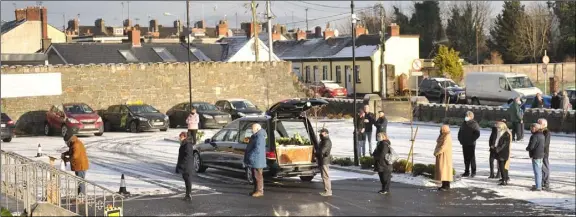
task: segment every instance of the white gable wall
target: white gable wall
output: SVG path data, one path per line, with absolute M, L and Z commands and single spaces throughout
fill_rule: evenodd
M 239 51 L 230 58 L 229 58 L 228 62 L 252 61 L 255 61 L 255 57 L 254 46 L 255 39 L 253 38 L 247 42 Z M 269 61 L 269 50 L 267 46 L 260 40 L 259 41 L 259 61 Z M 272 61 L 282 61 L 274 54 L 272 54 Z
M 415 59 L 419 59 L 419 38 L 415 36 L 397 36 L 395 37 L 391 37 L 386 41 L 385 60 L 385 64 L 391 64 L 395 65 L 395 75 L 399 76 L 404 73 L 409 76 L 412 64 Z M 415 82 L 410 86 L 415 88 Z M 378 60 L 380 57 L 378 54 Z
M 1 53 L 34 53 L 42 48 L 41 35 L 41 21 L 27 21 L 5 33 L 1 37 Z M 66 42 L 66 38 L 64 33 L 53 27 L 48 24 L 48 37 L 52 39 L 52 43 L 62 43 Z

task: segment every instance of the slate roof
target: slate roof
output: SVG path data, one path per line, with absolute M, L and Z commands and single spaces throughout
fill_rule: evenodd
M 23 23 L 27 21 L 25 19 L 23 20 L 17 21 L 15 20 L 2 23 L 2 25 L 0 27 L 1 30 L 1 34 L 3 34 L 17 27 Z

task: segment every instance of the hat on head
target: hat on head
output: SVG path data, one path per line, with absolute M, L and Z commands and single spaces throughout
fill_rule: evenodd
M 322 132 L 329 133 L 329 131 L 325 128 L 321 128 L 323 129 L 319 130 L 319 133 L 324 133 Z

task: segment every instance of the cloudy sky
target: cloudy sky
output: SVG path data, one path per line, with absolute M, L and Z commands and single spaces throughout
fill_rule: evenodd
M 185 1 L 42 1 L 1 1 L 1 19 L 7 21 L 14 20 L 14 9 L 41 4 L 48 8 L 48 19 L 50 24 L 60 29 L 63 25 L 64 21 L 79 16 L 80 25 L 94 25 L 95 19 L 102 18 L 107 26 L 120 26 L 123 19 L 130 17 L 134 22 L 147 27 L 149 18 L 156 19 L 163 25 L 172 25 L 173 21 L 179 18 L 185 23 L 186 5 Z M 324 27 L 328 21 L 334 26 L 345 21 L 349 17 L 350 9 L 350 1 L 272 1 L 272 12 L 277 18 L 272 22 L 286 25 L 290 28 L 306 28 L 306 7 L 308 10 L 309 28 L 312 29 L 316 26 Z M 231 27 L 235 27 L 237 23 L 250 21 L 251 16 L 249 8 L 244 5 L 250 1 L 191 1 L 191 23 L 205 18 L 207 26 L 214 26 L 221 19 L 227 19 Z M 391 11 L 392 6 L 400 7 L 407 15 L 411 14 L 413 1 L 383 1 L 387 11 Z M 381 1 L 355 1 L 355 8 L 362 9 L 373 5 Z M 502 1 L 493 1 L 492 6 L 493 17 L 500 12 Z M 259 5 L 257 13 L 265 13 L 265 1 L 256 1 Z M 441 2 L 441 6 L 448 6 L 451 2 Z M 173 16 L 166 16 L 165 13 L 169 13 Z M 262 14 L 259 19 L 264 19 Z

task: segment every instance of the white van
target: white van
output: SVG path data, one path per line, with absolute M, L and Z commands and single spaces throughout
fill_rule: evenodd
M 508 100 L 513 99 L 519 96 L 524 97 L 533 96 L 542 92 L 539 88 L 535 87 L 527 75 L 516 73 L 494 72 L 468 72 L 465 79 L 466 93 L 466 97 L 471 104 L 476 105 L 500 105 L 505 104 Z

